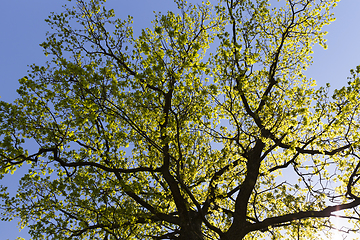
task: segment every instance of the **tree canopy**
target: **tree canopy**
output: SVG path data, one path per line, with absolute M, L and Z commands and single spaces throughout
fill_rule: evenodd
M 324 26 L 334 20 L 331 9 L 336 6 L 336 0 L 225 0 L 197 3 L 175 0 L 178 10 L 155 14 L 152 28 L 143 29 L 139 36 L 133 36 L 132 17 L 124 20 L 117 19 L 113 10 L 108 10 L 104 0 L 76 0 L 65 7 L 62 13 L 54 13 L 46 20 L 52 28 L 42 46 L 51 60 L 44 66 L 32 65 L 29 75 L 20 79 L 19 98 L 11 103 L 0 101 L 0 173 L 2 177 L 26 165 L 29 170 L 21 179 L 16 197 L 9 195 L 5 187 L 1 188 L 1 214 L 4 221 L 19 217 L 23 226 L 29 226 L 32 239 L 179 239 L 194 240 L 217 239 L 225 240 L 250 239 L 296 239 L 317 237 L 318 231 L 334 228 L 328 218 L 342 209 L 341 217 L 351 220 L 356 231 L 359 218 L 360 192 L 359 114 L 360 66 L 353 70 L 346 86 L 329 94 L 329 86 L 320 87 L 303 73 L 311 63 L 312 48 L 316 43 L 326 48 Z M 29 142 L 36 144 L 37 148 L 29 148 Z

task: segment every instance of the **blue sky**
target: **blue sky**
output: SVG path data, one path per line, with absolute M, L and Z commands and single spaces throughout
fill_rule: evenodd
M 19 85 L 17 80 L 27 74 L 28 66 L 34 63 L 41 65 L 47 60 L 43 53 L 39 44 L 45 40 L 45 34 L 49 29 L 44 20 L 51 11 L 59 12 L 62 10 L 61 6 L 69 1 L 61 0 L 13 0 L 11 1 L 2 1 L 2 10 L 0 16 L 0 29 L 1 33 L 0 44 L 0 92 L 1 100 L 6 101 L 12 101 L 17 97 L 16 90 Z M 356 0 L 342 0 L 338 5 L 334 12 L 337 20 L 325 29 L 330 33 L 327 35 L 328 43 L 328 49 L 324 50 L 319 47 L 315 47 L 314 59 L 314 63 L 307 72 L 307 76 L 316 79 L 319 85 L 323 85 L 327 82 L 331 83 L 332 88 L 339 88 L 346 84 L 350 69 L 360 65 L 360 50 L 359 37 L 360 35 L 358 25 L 360 22 L 360 1 Z M 153 18 L 153 10 L 164 12 L 174 7 L 174 3 L 170 0 L 135 0 L 131 1 L 119 0 L 108 0 L 108 2 L 114 9 L 117 16 L 123 18 L 128 15 L 134 16 L 134 27 L 135 33 L 139 32 L 141 28 L 150 26 L 150 22 Z M 26 231 L 18 232 L 17 223 L 13 222 L 10 223 L 0 222 L 0 239 L 5 239 L 14 240 L 18 236 L 30 239 Z M 4 178 L 0 183 L 8 186 L 15 191 L 17 184 L 17 178 L 15 177 Z

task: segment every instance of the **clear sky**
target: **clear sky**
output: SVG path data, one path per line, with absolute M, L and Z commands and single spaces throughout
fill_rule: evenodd
M 19 85 L 17 80 L 27 75 L 28 65 L 35 63 L 41 65 L 47 60 L 43 54 L 39 44 L 45 40 L 45 33 L 50 30 L 44 20 L 51 11 L 58 12 L 62 11 L 61 5 L 69 2 L 65 0 L 13 0 L 2 2 L 0 18 L 0 91 L 1 101 L 12 101 L 17 97 L 16 90 Z M 358 25 L 360 21 L 360 0 L 342 0 L 334 11 L 337 20 L 327 27 L 328 50 L 324 50 L 319 47 L 315 47 L 314 64 L 307 72 L 307 76 L 316 79 L 319 85 L 323 85 L 327 82 L 331 83 L 332 88 L 339 88 L 347 83 L 350 69 L 360 65 L 360 46 L 359 42 L 360 32 Z M 154 10 L 164 12 L 175 7 L 171 0 L 108 0 L 109 5 L 114 9 L 117 16 L 122 18 L 131 14 L 134 18 L 134 28 L 136 34 L 141 28 L 150 26 Z M 24 229 L 20 234 L 15 223 L 0 222 L 0 239 L 16 240 L 17 235 L 29 240 L 29 236 Z M 10 190 L 15 190 L 17 186 L 16 177 L 2 179 L 0 183 L 9 186 Z

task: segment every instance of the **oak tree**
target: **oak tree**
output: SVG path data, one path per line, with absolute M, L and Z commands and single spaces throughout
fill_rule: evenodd
M 46 20 L 52 28 L 42 46 L 51 59 L 45 66 L 32 65 L 29 75 L 20 79 L 19 98 L 12 103 L 0 102 L 0 169 L 2 177 L 26 165 L 29 170 L 22 178 L 16 196 L 11 196 L 2 188 L 2 217 L 9 219 L 19 217 L 23 226 L 28 226 L 33 239 L 184 239 L 189 240 L 218 239 L 224 240 L 249 239 L 295 239 L 316 237 L 319 230 L 333 228 L 329 218 L 342 209 L 341 216 L 353 221 L 356 230 L 360 200 L 359 107 L 359 67 L 352 71 L 348 85 L 330 95 L 328 87 L 317 87 L 315 81 L 303 74 L 311 63 L 312 48 L 316 43 L 326 48 L 322 27 L 334 20 L 331 11 L 337 0 L 223 0 L 194 4 L 176 0 L 177 10 L 155 14 L 152 28 L 143 29 L 139 36 L 133 36 L 131 16 L 125 20 L 115 18 L 114 10 L 107 10 L 104 0 L 76 0 L 58 14 L 54 13 Z M 29 148 L 29 141 L 38 146 Z

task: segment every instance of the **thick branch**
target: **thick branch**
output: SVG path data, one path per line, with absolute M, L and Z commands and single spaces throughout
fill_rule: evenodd
M 263 149 L 265 145 L 261 140 L 258 140 L 255 145 L 253 149 L 248 153 L 247 160 L 247 171 L 245 179 L 241 186 L 240 191 L 236 199 L 235 205 L 234 220 L 234 226 L 236 227 L 245 223 L 246 221 L 246 215 L 247 215 L 249 199 L 252 193 L 258 177 L 261 163 L 261 154 Z
M 268 218 L 261 222 L 252 224 L 249 228 L 249 232 L 254 231 L 256 231 L 268 228 L 270 226 L 275 227 L 278 225 L 288 222 L 296 220 L 304 219 L 309 218 L 320 218 L 329 217 L 333 214 L 331 213 L 342 210 L 349 209 L 356 207 L 360 205 L 360 199 L 357 199 L 349 203 L 339 205 L 331 206 L 328 207 L 320 211 L 305 211 L 298 212 L 276 217 Z

